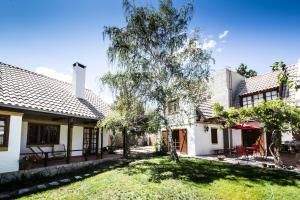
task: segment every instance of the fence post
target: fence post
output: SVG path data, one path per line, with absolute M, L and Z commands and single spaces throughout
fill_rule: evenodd
M 48 152 L 45 152 L 44 165 L 46 168 L 48 165 Z

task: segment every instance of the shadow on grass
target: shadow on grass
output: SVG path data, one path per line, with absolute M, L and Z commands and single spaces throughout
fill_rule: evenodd
M 244 166 L 233 165 L 212 161 L 208 161 L 196 159 L 192 159 L 182 158 L 178 164 L 173 161 L 171 161 L 167 158 L 163 158 L 154 161 L 148 160 L 141 162 L 134 163 L 130 165 L 127 171 L 128 175 L 145 174 L 150 175 L 149 181 L 158 183 L 163 180 L 170 179 L 179 179 L 201 184 L 208 184 L 216 180 L 222 179 L 226 180 L 235 181 L 247 180 L 257 184 L 261 184 L 262 186 L 266 183 L 275 184 L 283 186 L 300 186 L 300 177 L 298 174 L 289 172 L 274 170 Z

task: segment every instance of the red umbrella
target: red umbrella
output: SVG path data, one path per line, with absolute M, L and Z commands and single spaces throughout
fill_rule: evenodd
M 243 124 L 239 124 L 231 127 L 233 129 L 250 130 L 258 130 L 261 128 L 257 126 L 256 126 L 253 124 L 241 123 Z

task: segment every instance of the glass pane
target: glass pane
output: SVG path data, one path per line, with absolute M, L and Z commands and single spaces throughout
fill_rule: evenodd
M 59 133 L 59 131 L 57 126 L 49 126 L 48 128 L 50 132 L 50 134 L 49 143 L 52 144 L 58 143 L 59 139 L 58 141 Z
M 4 135 L 0 135 L 0 145 L 3 145 L 4 143 Z
M 4 135 L 4 127 L 0 127 L 0 135 Z
M 0 126 L 4 126 L 5 125 L 5 121 L 4 120 L 0 120 Z
M 47 126 L 41 126 L 41 130 L 39 143 L 42 144 L 46 144 L 48 143 L 49 135 L 50 134 L 49 130 Z
M 37 144 L 38 132 L 38 126 L 36 125 L 29 125 L 28 128 L 28 139 L 27 144 Z

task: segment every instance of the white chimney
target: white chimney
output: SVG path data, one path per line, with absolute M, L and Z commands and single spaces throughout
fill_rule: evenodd
M 77 98 L 84 99 L 85 97 L 85 76 L 86 66 L 83 65 L 77 62 L 73 64 L 73 78 L 72 83 L 73 89 L 73 93 Z

